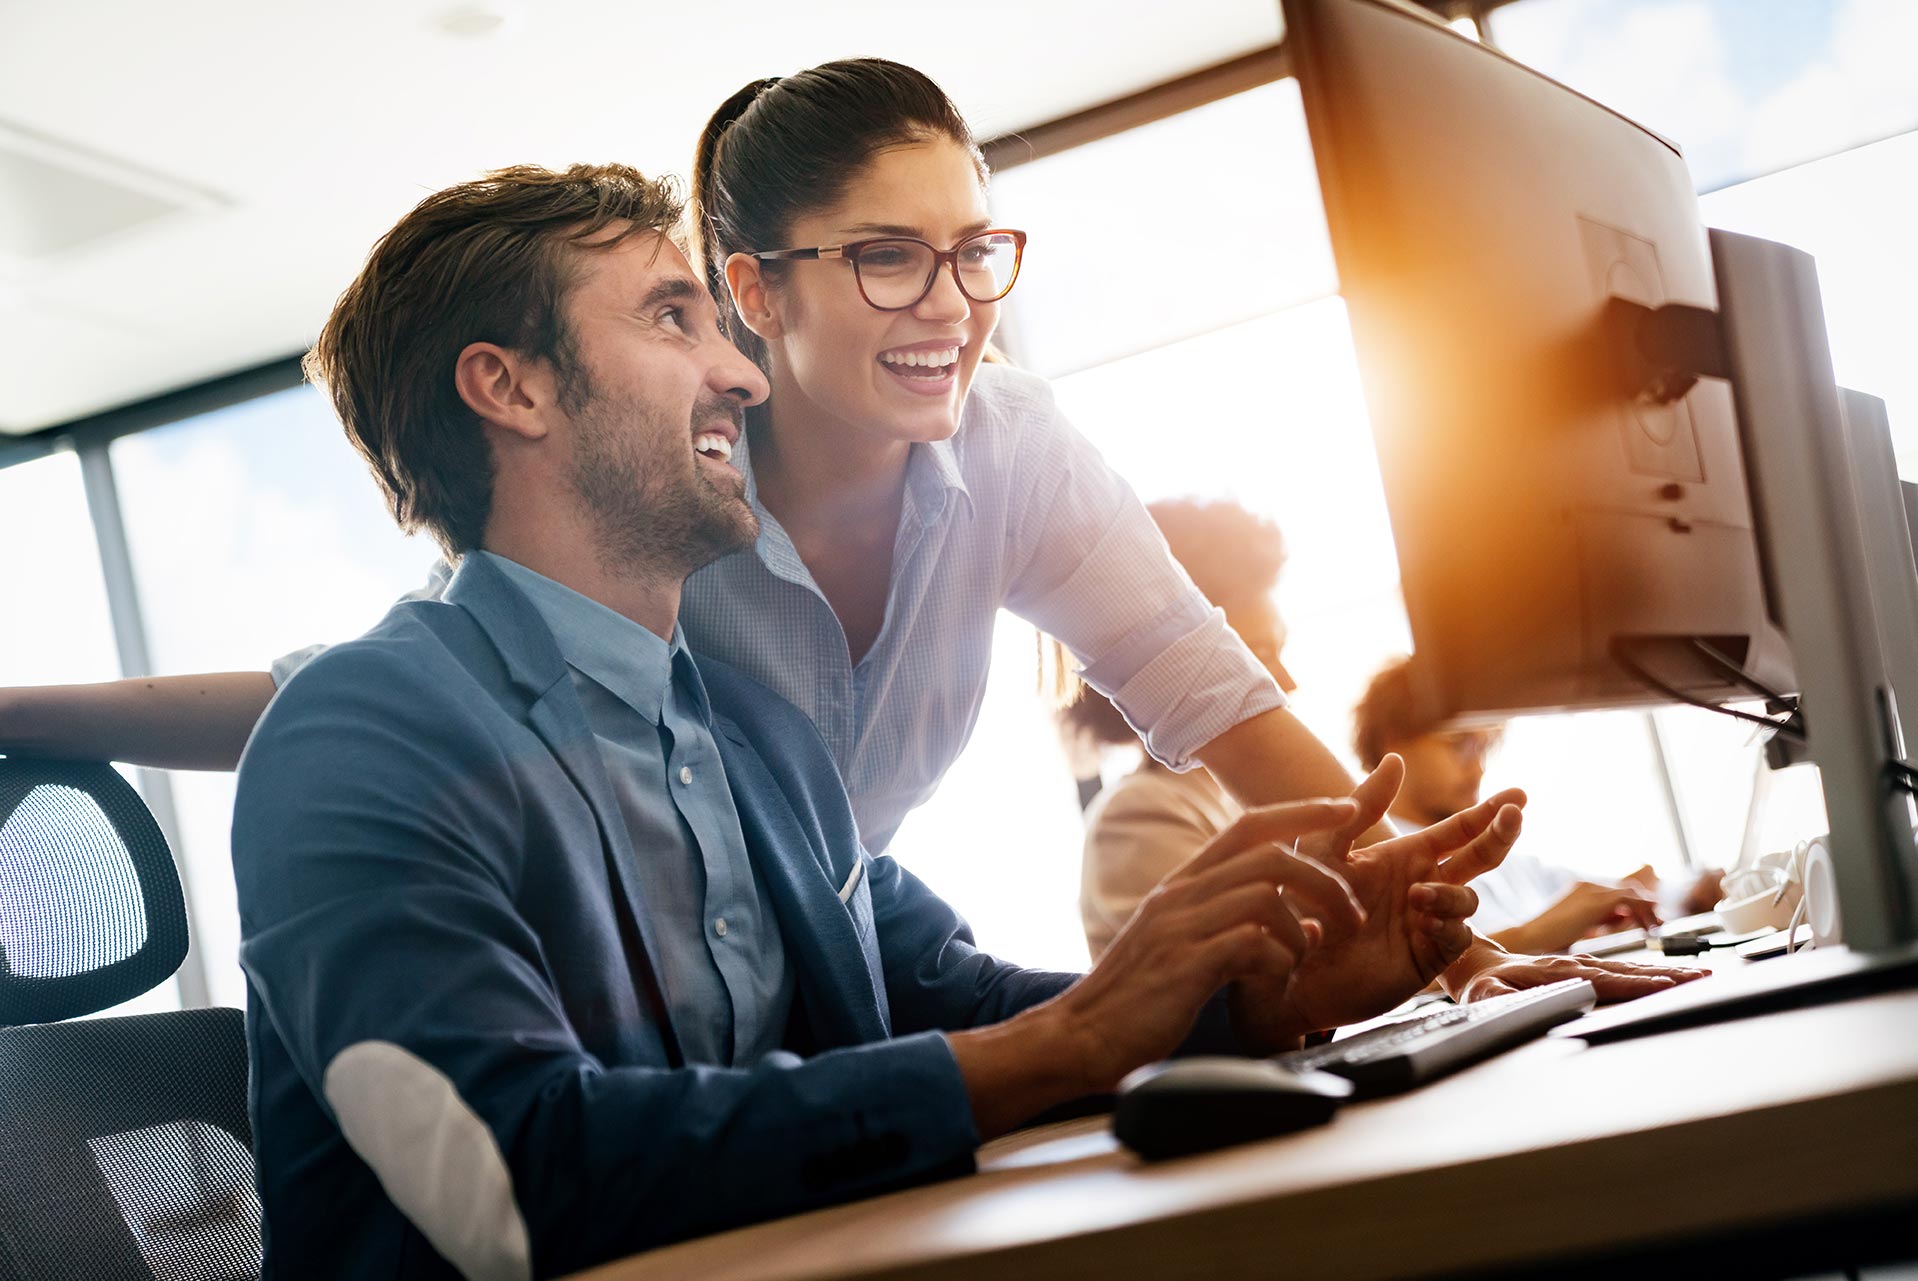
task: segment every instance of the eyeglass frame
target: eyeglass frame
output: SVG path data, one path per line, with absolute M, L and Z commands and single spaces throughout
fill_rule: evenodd
M 1027 232 L 1005 228 L 988 228 L 967 236 L 950 250 L 942 250 L 917 237 L 889 235 L 835 245 L 751 252 L 747 256 L 760 261 L 787 261 L 843 259 L 853 266 L 856 287 L 869 308 L 888 313 L 908 310 L 919 305 L 932 290 L 941 267 L 949 267 L 959 291 L 971 302 L 983 305 L 999 302 L 1008 295 L 1019 277 L 1027 236 Z M 872 245 L 901 242 L 921 245 L 933 254 L 933 263 L 921 292 L 910 302 L 896 307 L 883 307 L 874 302 L 866 291 L 858 263 L 858 255 Z M 958 255 L 965 246 L 983 237 L 1011 236 L 1016 247 L 1013 271 L 1003 290 L 990 299 L 981 299 L 970 293 L 959 273 Z

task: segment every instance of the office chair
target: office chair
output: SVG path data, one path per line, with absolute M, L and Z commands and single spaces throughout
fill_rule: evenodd
M 259 1275 L 262 1242 L 246 1104 L 247 1063 L 241 1012 L 220 1008 L 61 1023 L 119 1004 L 166 981 L 186 954 L 187 929 L 182 892 L 167 843 L 134 790 L 108 765 L 0 756 L 0 1281 L 246 1281 Z

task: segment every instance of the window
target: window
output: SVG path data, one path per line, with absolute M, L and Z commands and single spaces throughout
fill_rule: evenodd
M 1051 377 L 1203 333 L 1335 291 L 1336 281 L 1297 84 L 1285 80 L 995 175 L 990 193 L 996 218 L 1031 234 L 1018 288 L 1008 300 L 1006 325 L 1024 366 Z
M 1508 53 L 1681 144 L 1701 190 L 1716 189 L 1918 127 L 1918 79 L 1912 75 L 1909 51 L 1918 45 L 1918 9 L 1904 0 L 1524 0 L 1499 8 L 1490 16 L 1491 37 Z
M 118 441 L 112 452 L 156 672 L 264 671 L 273 658 L 312 642 L 347 640 L 373 624 L 393 599 L 423 583 L 435 555 L 432 545 L 402 538 L 322 395 L 302 386 Z M 245 986 L 237 964 L 238 924 L 228 842 L 234 786 L 231 774 L 173 774 L 182 841 L 213 1001 L 242 1005 Z
M 65 451 L 0 470 L 0 596 L 8 618 L 27 625 L 0 627 L 0 668 L 10 685 L 71 683 L 113 679 L 120 674 L 113 629 L 77 456 Z

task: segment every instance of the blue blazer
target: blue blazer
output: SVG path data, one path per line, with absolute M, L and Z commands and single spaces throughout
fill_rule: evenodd
M 995 1023 L 1058 993 L 1077 976 L 1019 969 L 979 952 L 964 921 L 894 860 L 864 853 L 838 773 L 809 719 L 725 664 L 700 659 L 719 746 L 756 874 L 765 882 L 797 980 L 787 1049 L 738 1070 L 684 1065 L 654 976 L 653 923 L 632 871 L 636 860 L 590 729 L 554 639 L 529 601 L 484 558 L 468 558 L 441 601 L 404 601 L 365 637 L 325 652 L 286 685 L 267 712 L 240 765 L 232 847 L 241 908 L 255 1135 L 270 1277 L 438 1277 L 469 1273 L 503 1277 L 563 1273 L 662 1243 L 969 1169 L 977 1137 L 951 1049 L 938 1031 Z

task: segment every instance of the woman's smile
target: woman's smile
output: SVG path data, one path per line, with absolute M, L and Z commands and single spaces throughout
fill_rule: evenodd
M 941 339 L 887 349 L 878 355 L 877 362 L 905 390 L 918 395 L 945 395 L 957 385 L 960 359 L 967 343 L 959 339 Z

